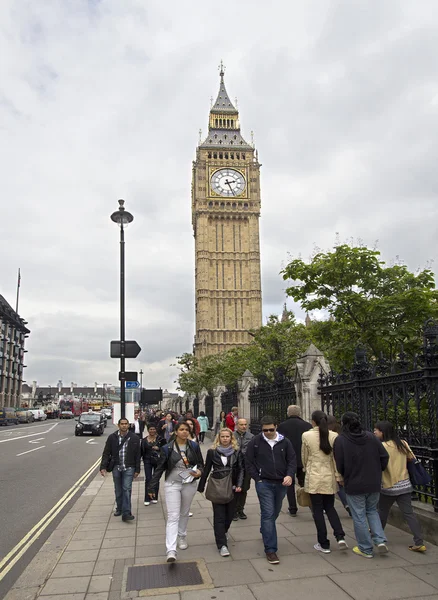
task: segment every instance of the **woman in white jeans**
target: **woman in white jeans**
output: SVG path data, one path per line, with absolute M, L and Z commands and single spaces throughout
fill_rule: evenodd
M 204 462 L 199 444 L 191 440 L 189 427 L 185 421 L 175 425 L 175 439 L 161 449 L 159 461 L 149 486 L 149 495 L 153 500 L 156 496 L 158 484 L 161 476 L 165 471 L 164 492 L 167 508 L 166 542 L 167 562 L 175 562 L 177 557 L 177 547 L 182 550 L 188 548 L 187 533 L 187 527 L 191 503 L 197 490 L 198 480 L 202 474 L 204 466 Z

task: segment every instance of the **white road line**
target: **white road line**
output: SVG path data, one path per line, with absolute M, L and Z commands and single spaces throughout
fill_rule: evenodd
M 14 429 L 16 430 L 11 430 L 10 431 L 9 426 L 7 431 L 4 430 L 0 432 L 0 435 L 6 435 L 19 434 L 25 431 L 31 430 L 36 428 L 47 427 L 49 423 L 42 423 L 38 425 L 27 426 L 24 428 Z
M 22 455 L 36 451 L 40 449 L 45 448 L 45 446 L 41 446 L 30 450 L 20 453 L 16 455 L 17 457 Z
M 88 444 L 92 444 L 90 445 L 97 444 L 97 442 L 96 442 L 92 439 L 90 439 L 85 443 Z
M 43 433 L 48 433 L 52 430 L 59 424 L 57 423 L 56 423 L 50 427 L 47 431 L 31 434 L 19 437 L 11 438 L 3 440 L 0 440 L 0 444 L 3 443 L 11 441 L 19 440 L 27 438 L 37 436 L 35 435 L 40 435 Z
M 68 438 L 63 438 L 63 439 L 56 441 L 52 442 L 53 444 L 57 444 L 66 440 L 68 440 Z
M 43 436 L 42 438 L 38 438 L 34 440 L 29 440 L 28 443 L 33 444 L 38 443 L 38 442 L 43 440 L 45 439 Z

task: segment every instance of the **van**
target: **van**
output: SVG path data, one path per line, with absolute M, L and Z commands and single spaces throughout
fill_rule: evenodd
M 33 414 L 35 422 L 36 421 L 42 421 L 47 419 L 47 416 L 43 410 L 39 409 L 30 409 L 30 410 Z
M 18 418 L 16 414 L 16 409 L 13 407 L 0 407 L 0 425 L 18 424 Z

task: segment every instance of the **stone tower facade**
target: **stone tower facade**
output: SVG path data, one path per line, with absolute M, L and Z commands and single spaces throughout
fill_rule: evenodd
M 260 165 L 258 161 L 258 154 L 253 145 L 247 143 L 241 135 L 238 109 L 232 104 L 225 87 L 223 66 L 220 71 L 220 86 L 218 96 L 210 111 L 208 135 L 204 141 L 200 141 L 193 164 L 192 185 L 192 220 L 195 242 L 196 329 L 194 351 L 197 358 L 222 352 L 231 348 L 248 344 L 251 339 L 248 330 L 262 326 L 262 307 L 260 261 L 259 223 L 261 202 L 260 189 Z

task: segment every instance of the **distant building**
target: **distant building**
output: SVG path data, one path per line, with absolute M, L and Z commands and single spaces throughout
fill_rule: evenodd
M 12 308 L 4 298 L 0 294 L 0 407 L 5 406 L 13 406 L 17 407 L 20 405 L 21 389 L 23 380 L 24 356 L 26 350 L 24 349 L 26 336 L 27 338 L 31 331 L 26 327 L 27 322 L 20 317 Z
M 106 403 L 120 400 L 119 396 L 115 387 L 107 384 L 90 386 L 79 386 L 72 382 L 70 386 L 63 386 L 61 380 L 57 385 L 39 386 L 35 380 L 32 386 L 23 385 L 22 394 L 22 402 L 33 406 L 37 404 L 44 405 L 53 402 L 57 402 L 61 400 L 80 399 L 98 403 Z

